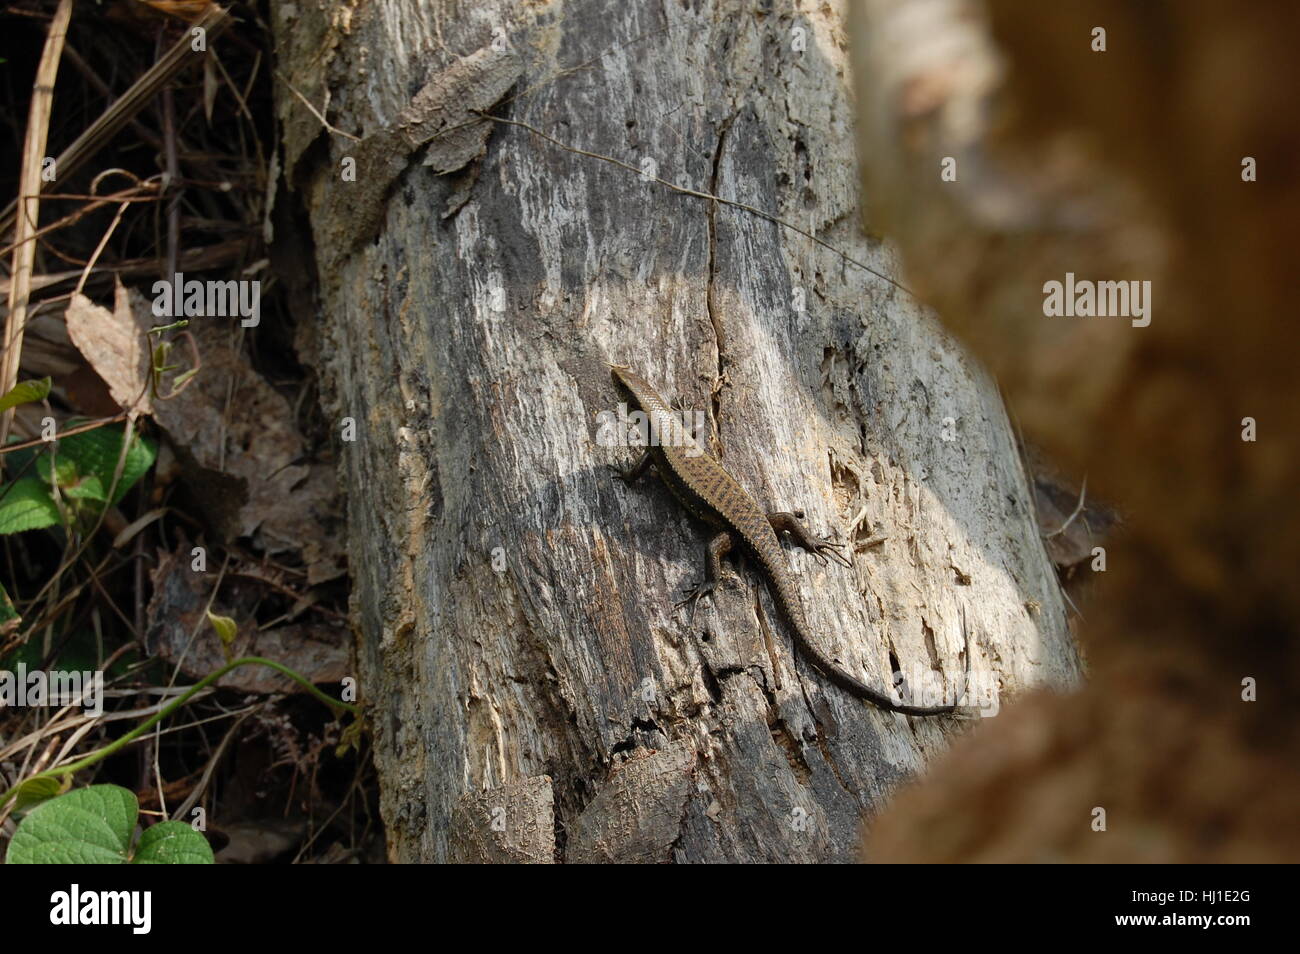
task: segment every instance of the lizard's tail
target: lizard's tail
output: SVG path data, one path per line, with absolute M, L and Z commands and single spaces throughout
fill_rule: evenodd
M 961 610 L 965 660 L 965 668 L 961 685 L 956 693 L 954 704 L 937 706 L 917 706 L 896 702 L 886 692 L 875 689 L 845 671 L 813 645 L 807 634 L 808 628 L 802 609 L 787 598 L 788 594 L 780 594 L 782 606 L 790 621 L 799 649 L 817 669 L 831 681 L 851 694 L 885 710 L 913 716 L 934 716 L 950 714 L 959 709 L 962 699 L 969 690 L 971 654 L 964 604 Z

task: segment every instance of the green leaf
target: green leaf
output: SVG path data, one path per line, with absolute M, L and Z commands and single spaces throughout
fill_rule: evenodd
M 132 864 L 214 864 L 212 849 L 206 838 L 186 823 L 178 821 L 163 821 L 144 831 L 133 859 Z
M 28 476 L 19 479 L 10 486 L 0 502 L 0 534 L 11 534 L 51 526 L 60 523 L 60 514 L 47 486 L 39 478 Z
M 15 795 L 15 811 L 23 812 L 32 807 L 60 794 L 64 787 L 59 779 L 51 777 L 39 777 L 28 779 L 20 784 Z
M 96 473 L 79 473 L 77 461 L 62 453 L 56 455 L 57 463 L 52 465 L 50 453 L 44 453 L 36 460 L 35 465 L 38 475 L 45 484 L 50 485 L 52 470 L 57 477 L 58 485 L 63 496 L 69 499 L 87 499 L 102 503 L 107 499 L 104 483 Z M 120 440 L 117 445 L 120 449 Z
M 138 804 L 133 792 L 115 785 L 94 785 L 42 802 L 23 818 L 11 840 L 6 860 L 8 864 L 118 864 L 127 862 L 130 840 L 138 813 Z
M 6 863 L 11 864 L 120 864 L 129 862 L 143 864 L 210 864 L 214 861 L 211 849 L 204 837 L 182 822 L 164 821 L 145 830 L 134 852 L 129 849 L 138 814 L 138 803 L 134 794 L 125 788 L 113 785 L 94 785 L 43 801 L 27 814 L 18 825 L 10 843 Z M 34 789 L 45 787 L 46 779 L 28 780 Z
M 34 465 L 37 475 L 45 485 L 50 485 L 52 481 L 51 476 L 52 469 L 56 472 L 60 486 L 75 481 L 77 472 L 75 463 L 65 457 L 59 456 L 56 466 L 52 466 L 50 453 L 42 453 L 36 460 Z
M 107 497 L 106 489 L 97 475 L 91 474 L 77 479 L 69 483 L 60 485 L 61 493 L 68 499 L 85 499 L 100 503 L 105 502 Z
M 209 609 L 206 613 L 209 622 L 221 640 L 225 659 L 228 663 L 233 660 L 232 649 L 238 630 L 236 621 L 230 617 L 214 614 Z
M 97 477 L 105 490 L 110 486 L 122 447 L 123 429 L 114 427 L 102 427 L 60 439 L 59 457 L 74 462 L 77 474 Z M 156 457 L 156 447 L 153 441 L 136 436 L 127 453 L 122 473 L 111 502 L 116 504 L 153 464 Z
M 0 500 L 0 535 L 47 527 L 61 522 L 59 510 L 51 495 L 51 482 L 56 479 L 62 495 L 69 500 L 84 500 L 101 504 L 107 502 L 107 494 L 122 446 L 123 432 L 121 428 L 102 427 L 61 439 L 54 464 L 48 453 L 43 453 L 34 461 L 37 477 L 24 477 L 16 480 Z M 137 435 L 127 452 L 120 478 L 111 502 L 116 504 L 153 464 L 156 458 L 156 447 L 153 442 Z M 26 463 L 26 458 L 15 451 L 12 462 L 16 467 Z
M 209 609 L 206 616 L 225 646 L 229 647 L 233 642 L 237 634 L 237 624 L 233 618 L 212 613 Z
M 43 400 L 49 393 L 51 386 L 51 377 L 46 377 L 38 380 L 30 380 L 19 383 L 7 393 L 0 397 L 0 412 L 22 404 Z

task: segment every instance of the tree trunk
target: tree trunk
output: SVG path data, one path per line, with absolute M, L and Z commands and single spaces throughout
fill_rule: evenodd
M 655 479 L 624 488 L 606 466 L 630 464 L 634 450 L 600 445 L 597 415 L 618 409 L 607 363 L 627 363 L 703 417 L 714 451 L 768 509 L 805 509 L 812 531 L 854 543 L 851 570 L 790 553 L 813 631 L 825 651 L 872 685 L 887 686 L 896 670 L 950 689 L 961 683 L 964 616 L 973 672 L 1012 694 L 1034 685 L 1072 685 L 1080 673 L 1056 579 L 1041 543 L 1013 436 L 995 387 L 912 296 L 874 273 L 897 274 L 889 248 L 860 234 L 842 11 L 823 5 L 712 3 L 425 4 L 390 0 L 347 18 L 330 3 L 275 5 L 286 173 L 309 213 L 320 275 L 321 319 L 314 331 L 327 409 L 356 423 L 356 441 L 340 443 L 340 472 L 347 488 L 359 662 L 393 860 L 819 861 L 852 859 L 859 825 L 901 781 L 920 771 L 962 721 L 886 714 L 843 693 L 801 659 L 755 568 L 742 568 L 690 617 L 673 605 L 702 574 L 705 533 Z M 676 192 L 652 177 L 725 200 Z M 324 131 L 304 97 L 335 127 Z

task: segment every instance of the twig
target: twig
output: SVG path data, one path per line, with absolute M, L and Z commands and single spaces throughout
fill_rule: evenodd
M 1061 527 L 1056 530 L 1044 534 L 1044 539 L 1050 539 L 1065 532 L 1083 510 L 1085 506 L 1086 499 L 1087 475 L 1083 479 L 1081 489 L 1075 509 L 1066 520 Z
M 337 128 L 332 125 L 305 95 L 298 91 L 280 71 L 275 71 L 275 75 L 285 86 L 289 91 L 301 101 L 318 121 L 322 127 L 332 134 L 340 136 L 355 142 L 360 142 L 361 138 Z
M 129 412 L 123 411 L 115 415 L 78 425 L 56 434 L 48 441 L 44 438 L 35 438 L 25 442 L 9 444 L 0 449 L 0 456 L 19 450 L 45 445 L 50 442 L 123 421 Z
M 16 211 L 15 242 L 5 332 L 3 361 L 0 367 L 0 394 L 8 393 L 16 384 L 18 374 L 36 244 L 27 238 L 37 229 L 42 175 L 55 82 L 72 10 L 72 0 L 61 0 L 51 23 L 36 75 L 25 137 Z M 11 408 L 0 415 L 0 447 L 6 445 L 15 410 Z
M 523 121 L 500 117 L 481 112 L 475 112 L 479 117 L 492 122 L 519 127 L 566 151 L 614 165 L 663 186 L 676 193 L 715 202 L 747 212 L 794 232 L 841 257 L 844 261 L 859 268 L 897 288 L 919 301 L 919 296 L 906 286 L 849 255 L 845 252 L 808 231 L 754 206 L 674 183 L 657 176 L 644 173 L 641 169 L 614 157 L 574 147 Z

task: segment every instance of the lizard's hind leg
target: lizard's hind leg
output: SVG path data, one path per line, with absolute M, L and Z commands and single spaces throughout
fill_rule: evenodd
M 848 559 L 839 551 L 845 544 L 813 536 L 800 521 L 803 516 L 802 510 L 795 512 L 774 512 L 766 515 L 774 531 L 779 535 L 783 532 L 790 534 L 795 544 L 809 552 L 821 562 L 825 562 L 828 557 L 846 567 L 850 566 Z
M 690 620 L 693 621 L 696 605 L 701 597 L 712 593 L 721 577 L 721 559 L 733 548 L 734 538 L 728 530 L 717 534 L 710 541 L 707 548 L 706 577 L 704 581 L 689 590 L 683 600 L 674 605 L 674 609 L 690 603 Z

